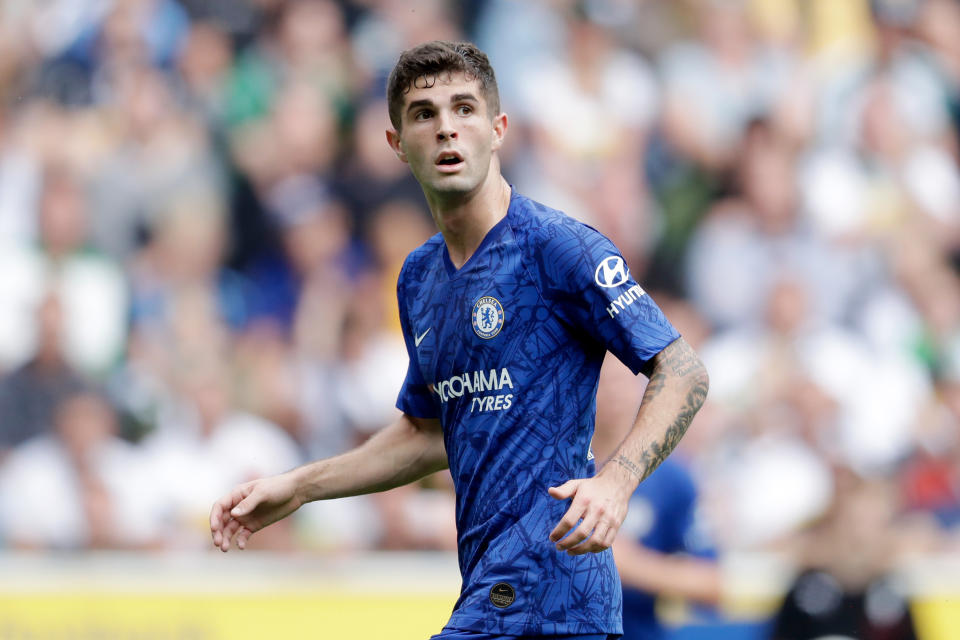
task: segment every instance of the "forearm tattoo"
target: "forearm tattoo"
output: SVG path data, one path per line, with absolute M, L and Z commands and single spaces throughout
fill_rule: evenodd
M 674 374 L 681 377 L 688 375 L 702 368 L 702 364 L 696 353 L 685 342 L 681 345 L 672 345 L 667 348 L 665 355 L 666 359 L 665 363 L 669 365 Z
M 614 461 L 630 471 L 642 481 L 652 473 L 675 448 L 685 433 L 694 416 L 704 403 L 709 385 L 709 380 L 699 358 L 685 342 L 679 341 L 664 350 L 655 366 L 643 396 L 643 403 L 651 402 L 663 392 L 666 382 L 666 368 L 678 377 L 690 377 L 690 385 L 681 407 L 674 419 L 667 429 L 662 440 L 651 442 L 647 448 L 640 453 L 639 465 L 621 453 Z
M 625 468 L 635 476 L 637 477 L 638 481 L 642 481 L 644 479 L 645 475 L 641 468 L 623 454 L 619 454 L 613 461 Z

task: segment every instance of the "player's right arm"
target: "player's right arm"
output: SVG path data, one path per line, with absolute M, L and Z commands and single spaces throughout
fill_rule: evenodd
M 440 420 L 419 418 L 403 415 L 360 446 L 341 455 L 313 462 L 282 474 L 252 481 L 238 486 L 214 504 L 211 511 L 210 524 L 214 545 L 226 552 L 234 538 L 238 548 L 243 549 L 253 533 L 289 515 L 307 502 L 378 492 L 406 484 L 448 467 Z

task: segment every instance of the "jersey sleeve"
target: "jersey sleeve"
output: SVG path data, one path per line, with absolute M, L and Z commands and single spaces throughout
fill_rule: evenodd
M 571 220 L 567 223 L 550 225 L 538 256 L 539 269 L 542 277 L 542 293 L 565 322 L 601 345 L 612 353 L 636 374 L 642 371 L 649 360 L 680 336 L 656 304 L 634 280 L 620 252 L 610 240 L 590 226 Z
M 407 269 L 405 264 L 398 279 L 397 291 L 400 323 L 409 359 L 408 370 L 397 399 L 396 407 L 408 415 L 420 418 L 439 418 L 439 411 L 435 397 L 423 377 L 417 361 L 413 334 L 409 320 L 408 311 L 408 299 L 404 282 Z
M 669 494 L 667 500 L 669 507 L 665 515 L 670 532 L 667 538 L 667 552 L 684 553 L 692 556 L 707 559 L 715 559 L 717 555 L 715 547 L 706 529 L 704 520 L 699 508 L 698 491 L 693 477 L 684 464 L 672 462 L 665 470 L 670 472 L 669 483 L 663 483 L 663 493 Z

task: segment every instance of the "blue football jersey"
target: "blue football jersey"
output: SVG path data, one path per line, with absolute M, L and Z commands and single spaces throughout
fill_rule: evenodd
M 552 499 L 546 490 L 570 479 L 592 476 L 595 470 L 589 447 L 595 424 L 595 402 L 600 366 L 608 349 L 636 373 L 663 348 L 679 337 L 657 306 L 633 280 L 618 249 L 593 228 L 513 192 L 507 215 L 488 232 L 478 249 L 459 270 L 454 267 L 439 233 L 408 256 L 398 282 L 400 319 L 411 363 L 396 406 L 410 416 L 440 419 L 455 491 L 462 589 L 448 627 L 514 635 L 621 633 L 621 586 L 611 552 L 573 556 L 557 551 L 548 536 L 571 502 Z

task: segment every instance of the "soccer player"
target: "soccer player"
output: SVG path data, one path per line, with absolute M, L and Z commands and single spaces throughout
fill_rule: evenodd
M 700 360 L 634 280 L 617 248 L 597 231 L 513 191 L 501 174 L 498 153 L 508 128 L 508 117 L 501 112 L 494 74 L 485 55 L 469 43 L 430 42 L 403 52 L 388 81 L 389 145 L 418 179 L 440 233 L 410 254 L 398 280 L 400 319 L 411 363 L 396 404 L 403 414 L 357 449 L 279 475 L 242 484 L 213 505 L 210 518 L 213 543 L 225 552 L 233 542 L 242 549 L 252 534 L 311 501 L 387 490 L 448 467 L 454 480 L 462 590 L 447 626 L 435 639 L 492 640 L 524 637 L 602 640 L 621 633 L 621 584 L 610 549 L 634 489 L 674 448 L 707 395 L 708 377 Z M 650 380 L 632 429 L 598 474 L 590 452 L 599 369 L 607 349 Z
M 683 463 L 672 457 L 664 461 L 636 490 L 630 501 L 628 514 L 613 546 L 623 586 L 623 640 L 660 640 L 668 637 L 668 631 L 656 616 L 655 606 L 659 596 L 679 598 L 698 604 L 717 605 L 721 601 L 722 589 L 720 570 L 716 562 L 716 552 L 706 534 L 696 522 L 697 490 L 691 475 Z

